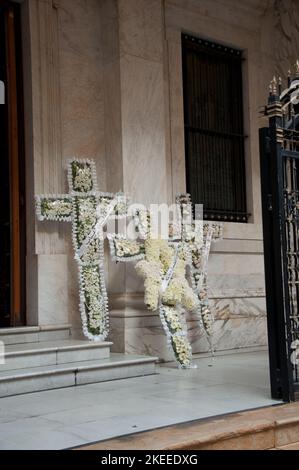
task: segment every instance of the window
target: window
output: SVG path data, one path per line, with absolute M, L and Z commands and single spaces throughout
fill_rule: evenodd
M 185 143 L 187 190 L 191 195 L 194 203 L 202 203 L 204 207 L 204 218 L 210 220 L 216 220 L 240 222 L 247 222 L 246 201 L 245 170 L 243 116 L 242 83 L 242 52 L 237 50 L 183 34 L 182 42 L 184 105 Z

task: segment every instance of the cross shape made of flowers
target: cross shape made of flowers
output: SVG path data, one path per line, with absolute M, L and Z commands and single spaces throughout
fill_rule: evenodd
M 125 217 L 127 210 L 127 201 L 124 195 L 120 193 L 115 194 L 99 192 L 97 186 L 95 162 L 91 160 L 73 159 L 68 162 L 68 172 L 69 194 L 36 196 L 36 210 L 37 216 L 40 221 L 46 220 L 72 223 L 72 235 L 75 258 L 78 264 L 80 309 L 82 322 L 83 332 L 88 339 L 100 341 L 105 340 L 109 331 L 108 303 L 104 272 L 104 242 L 103 231 L 110 217 Z
M 191 367 L 192 361 L 191 345 L 188 339 L 186 323 L 183 313 L 186 310 L 196 314 L 212 349 L 213 326 L 214 318 L 210 308 L 207 290 L 207 264 L 212 240 L 220 239 L 222 235 L 222 225 L 215 223 L 206 223 L 196 224 L 192 217 L 184 217 L 193 213 L 189 194 L 181 194 L 176 197 L 178 216 L 176 224 L 170 224 L 169 231 L 169 236 L 167 240 L 153 237 L 150 229 L 151 225 L 151 212 L 137 210 L 134 215 L 136 231 L 140 236 L 133 240 L 119 234 L 108 235 L 112 257 L 117 262 L 137 262 L 136 267 L 137 273 L 144 278 L 145 296 L 145 303 L 148 309 L 159 312 L 160 318 L 170 346 L 176 360 L 181 367 Z M 186 269 L 188 265 L 190 277 L 189 284 L 186 277 Z

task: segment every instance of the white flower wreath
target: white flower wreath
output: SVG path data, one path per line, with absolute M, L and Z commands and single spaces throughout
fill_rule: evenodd
M 104 193 L 98 191 L 95 165 L 94 161 L 74 159 L 68 162 L 68 181 L 70 193 L 63 195 L 45 195 L 36 197 L 36 211 L 39 221 L 48 220 L 72 222 L 72 238 L 75 254 L 75 258 L 78 264 L 79 284 L 79 306 L 81 314 L 83 332 L 86 337 L 92 340 L 106 340 L 109 330 L 108 302 L 104 272 L 104 248 L 103 229 L 110 216 L 121 217 L 126 216 L 127 206 L 127 199 L 121 194 Z

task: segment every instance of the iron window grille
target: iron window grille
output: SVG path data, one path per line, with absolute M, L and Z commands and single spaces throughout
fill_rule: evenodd
M 242 51 L 183 34 L 182 43 L 185 145 L 187 191 L 191 194 L 193 202 L 204 204 L 204 219 L 239 222 L 247 222 L 248 216 L 246 205 L 245 157 L 244 148 L 243 111 L 242 76 Z

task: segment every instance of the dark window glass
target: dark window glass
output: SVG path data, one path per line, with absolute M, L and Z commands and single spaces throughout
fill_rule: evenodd
M 242 52 L 234 49 L 189 36 L 184 34 L 182 40 L 184 103 L 185 139 L 187 191 L 191 194 L 193 202 L 204 204 L 204 219 L 240 222 L 247 222 L 246 201 L 244 143 L 242 84 Z

